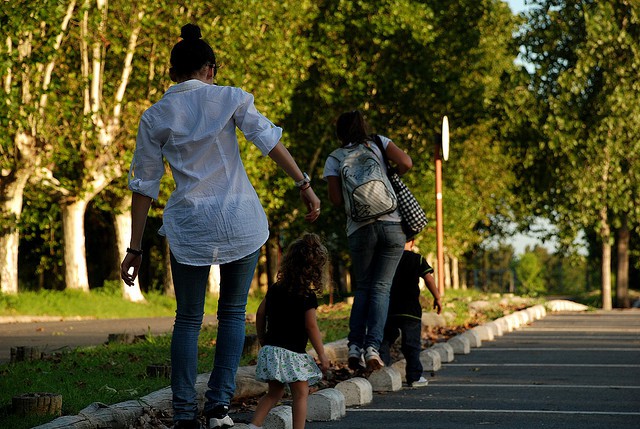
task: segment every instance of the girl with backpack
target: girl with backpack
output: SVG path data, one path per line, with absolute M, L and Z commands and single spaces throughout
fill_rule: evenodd
M 347 216 L 346 230 L 355 286 L 354 300 L 350 316 L 348 341 L 349 351 L 349 367 L 354 370 L 364 369 L 375 370 L 384 366 L 378 351 L 382 341 L 387 314 L 390 288 L 397 266 L 402 255 L 406 238 L 402 228 L 394 192 L 388 180 L 383 154 L 375 143 L 364 117 L 359 110 L 342 113 L 337 120 L 336 133 L 341 142 L 341 147 L 333 151 L 326 160 L 323 176 L 328 183 L 329 200 L 336 206 L 344 206 Z M 399 174 L 405 174 L 412 166 L 412 158 L 386 137 L 379 136 L 388 159 L 395 164 Z

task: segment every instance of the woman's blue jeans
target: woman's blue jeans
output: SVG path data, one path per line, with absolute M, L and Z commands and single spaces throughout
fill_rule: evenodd
M 352 274 L 356 288 L 349 323 L 350 331 L 348 337 L 349 346 L 354 344 L 361 348 L 372 347 L 378 350 L 382 341 L 389 303 L 389 293 L 395 272 L 403 252 L 406 238 L 400 223 L 377 221 L 357 230 L 348 237 L 348 241 L 352 264 Z
M 177 305 L 176 315 L 171 344 L 171 359 L 172 363 L 171 382 L 173 398 L 174 420 L 189 420 L 197 418 L 198 414 L 197 396 L 195 387 L 198 370 L 198 339 L 203 319 L 205 298 L 207 289 L 210 266 L 192 266 L 178 263 L 171 254 L 171 266 Z M 241 259 L 220 266 L 220 293 L 218 303 L 218 326 L 213 370 L 210 377 L 206 394 L 205 412 L 219 405 L 228 405 L 233 397 L 235 390 L 235 379 L 242 352 L 245 336 L 245 318 L 247 298 L 259 256 L 259 250 Z

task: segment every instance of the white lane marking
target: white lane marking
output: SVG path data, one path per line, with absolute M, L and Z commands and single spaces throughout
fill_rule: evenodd
M 516 335 L 512 335 L 516 332 L 508 333 L 504 333 L 502 337 L 496 336 L 495 340 L 501 339 L 519 341 L 544 340 L 558 341 L 579 340 L 596 340 L 600 341 L 604 340 L 611 341 L 636 341 L 640 340 L 640 336 L 636 337 L 635 335 L 629 336 L 613 335 L 609 333 L 605 333 L 577 335 L 547 335 L 547 333 L 540 333 L 525 331 L 518 331 Z
M 428 412 L 461 413 L 489 413 L 512 414 L 551 414 L 574 415 L 601 415 L 624 416 L 640 416 L 640 412 L 621 412 L 599 411 L 586 411 L 578 410 L 574 411 L 552 410 L 514 410 L 496 409 L 492 410 L 482 409 L 367 409 L 349 408 L 346 412 L 371 412 L 394 413 L 417 413 Z
M 613 332 L 618 334 L 623 333 L 636 333 L 640 334 L 640 328 L 625 328 L 623 327 L 597 328 L 590 327 L 588 330 L 583 327 L 552 327 L 548 328 L 531 326 L 525 326 L 523 331 L 532 332 L 578 332 L 587 334 L 592 333 L 602 333 Z
M 579 351 L 602 352 L 640 352 L 640 348 L 601 348 L 573 347 L 485 347 L 483 348 L 478 348 L 478 351 Z
M 640 364 L 636 365 L 630 364 L 550 364 L 528 363 L 501 363 L 497 364 L 475 363 L 446 363 L 447 366 L 479 367 L 573 367 L 590 368 L 594 367 L 609 368 L 640 368 Z
M 457 388 L 461 387 L 465 388 L 474 387 L 481 387 L 494 388 L 498 387 L 503 388 L 528 388 L 571 389 L 573 388 L 578 389 L 640 389 L 640 386 L 603 385 L 562 385 L 554 384 L 556 385 L 534 384 L 491 384 L 471 383 L 467 384 L 459 383 L 440 383 L 436 380 L 430 380 L 429 387 L 453 387 Z

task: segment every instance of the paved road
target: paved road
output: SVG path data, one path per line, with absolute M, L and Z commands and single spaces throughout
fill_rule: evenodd
M 337 422 L 316 422 L 307 424 L 307 429 L 392 429 L 431 428 L 436 429 L 487 428 L 632 429 L 640 429 L 640 310 L 627 311 L 550 314 L 531 325 L 484 343 L 467 355 L 456 355 L 453 362 L 445 364 L 430 380 L 430 384 L 424 388 L 375 395 L 370 406 L 347 409 L 346 417 Z
M 0 323 L 0 364 L 10 361 L 10 348 L 20 346 L 39 347 L 41 351 L 50 353 L 58 350 L 71 349 L 81 346 L 92 346 L 106 343 L 110 334 L 127 333 L 133 335 L 142 335 L 150 332 L 155 335 L 172 331 L 174 317 L 159 317 L 157 318 L 147 318 L 100 320 L 84 320 L 44 321 L 17 323 Z M 205 316 L 204 324 L 216 324 L 216 315 Z

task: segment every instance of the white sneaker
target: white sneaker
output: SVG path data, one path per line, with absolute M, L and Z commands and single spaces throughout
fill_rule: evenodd
M 377 370 L 384 367 L 384 363 L 380 357 L 379 353 L 376 349 L 371 346 L 366 348 L 365 354 L 365 358 L 367 369 L 372 370 Z
M 234 423 L 228 414 L 229 407 L 225 405 L 219 405 L 205 413 L 205 417 L 207 422 L 207 427 L 211 429 L 219 428 L 223 429 L 227 429 L 233 427 Z
M 354 344 L 349 345 L 348 361 L 348 365 L 350 369 L 354 370 L 360 370 L 365 368 L 365 364 L 362 349 Z
M 408 387 L 418 388 L 419 387 L 424 387 L 428 385 L 428 380 L 421 376 L 420 379 L 411 383 L 407 383 Z

